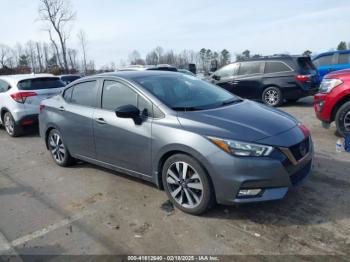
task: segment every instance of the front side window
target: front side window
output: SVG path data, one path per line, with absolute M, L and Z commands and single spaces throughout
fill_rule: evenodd
M 138 94 L 128 86 L 122 83 L 114 81 L 107 80 L 104 81 L 102 97 L 102 108 L 107 110 L 114 111 L 119 107 L 128 105 L 132 105 L 138 108 L 143 115 L 152 116 L 152 103 L 144 98 Z
M 241 75 L 250 75 L 263 73 L 263 70 L 264 62 L 260 62 L 261 61 L 257 62 L 247 62 L 241 63 L 238 74 Z
M 215 72 L 214 75 L 218 77 L 223 78 L 231 77 L 237 74 L 238 69 L 239 65 L 239 64 L 235 63 L 237 64 L 231 64 L 227 65 L 220 69 Z
M 77 84 L 72 87 L 73 91 L 72 89 L 71 103 L 81 105 L 83 106 L 94 107 L 96 106 L 96 100 L 98 88 L 96 81 L 88 81 L 90 82 L 85 82 Z M 68 90 L 67 96 L 69 96 L 69 92 Z
M 285 64 L 281 62 L 275 61 L 267 61 L 265 67 L 265 73 L 271 73 L 286 72 L 291 71 L 290 67 L 289 67 Z
M 326 55 L 315 59 L 313 62 L 316 67 L 326 66 L 328 65 L 332 65 L 332 59 L 333 55 Z
M 170 74 L 168 75 L 154 75 L 134 77 L 133 80 L 151 93 L 166 105 L 176 111 L 189 111 L 200 110 L 219 107 L 236 102 L 241 100 L 232 94 L 217 86 L 201 80 L 195 77 L 182 74 Z

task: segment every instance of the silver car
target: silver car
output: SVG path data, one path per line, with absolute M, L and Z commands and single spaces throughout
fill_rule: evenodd
M 179 73 L 154 71 L 109 73 L 81 79 L 68 86 L 62 94 L 43 101 L 39 118 L 40 132 L 53 159 L 57 164 L 64 167 L 72 164 L 78 159 L 135 176 L 154 183 L 160 188 L 164 189 L 170 199 L 179 209 L 192 214 L 200 214 L 206 211 L 216 202 L 222 204 L 234 204 L 282 199 L 291 187 L 298 185 L 307 177 L 311 170 L 313 157 L 313 145 L 308 129 L 292 117 L 278 110 L 247 100 L 240 99 L 221 88 L 194 77 Z
M 60 79 L 49 74 L 24 74 L 20 75 L 0 76 L 0 124 L 3 124 L 8 134 L 13 137 L 19 136 L 23 132 L 23 127 L 35 124 L 38 118 L 40 103 L 43 99 L 56 95 L 62 91 L 65 85 Z

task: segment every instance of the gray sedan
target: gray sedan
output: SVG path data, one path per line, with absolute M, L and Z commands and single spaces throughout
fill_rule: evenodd
M 78 80 L 67 86 L 62 94 L 43 101 L 40 108 L 40 133 L 54 161 L 59 165 L 64 167 L 72 164 L 78 159 L 135 176 L 154 183 L 160 188 L 165 190 L 169 198 L 179 209 L 192 214 L 200 214 L 206 211 L 215 203 L 232 204 L 282 199 L 290 188 L 301 183 L 311 171 L 313 156 L 313 144 L 308 130 L 294 118 L 285 113 L 248 100 L 244 100 L 216 86 L 194 77 L 179 73 L 154 71 L 142 71 L 140 72 L 122 72 L 103 74 Z

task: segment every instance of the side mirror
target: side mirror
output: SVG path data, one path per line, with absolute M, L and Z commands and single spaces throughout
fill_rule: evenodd
M 130 118 L 135 119 L 139 117 L 140 117 L 140 110 L 136 107 L 132 105 L 125 105 L 120 107 L 115 110 L 116 116 L 120 118 Z

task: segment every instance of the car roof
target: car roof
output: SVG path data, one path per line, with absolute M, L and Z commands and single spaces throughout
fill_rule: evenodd
M 19 82 L 23 80 L 28 80 L 33 79 L 51 77 L 56 78 L 58 77 L 51 74 L 18 74 L 16 75 L 8 75 L 0 76 L 0 79 L 4 80 L 14 86 L 16 86 L 18 83 Z
M 341 54 L 344 53 L 350 53 L 350 50 L 337 50 L 333 51 L 330 51 L 317 54 L 313 59 L 324 56 L 329 55 L 337 54 L 337 53 Z
M 134 78 L 150 76 L 160 76 L 158 75 L 167 76 L 165 75 L 173 76 L 174 74 L 183 75 L 183 74 L 178 72 L 172 71 L 145 70 L 146 71 L 120 71 L 105 73 L 99 74 L 95 76 L 98 77 L 102 77 L 100 76 L 107 77 L 117 77 L 124 78 L 128 80 L 133 80 Z
M 307 58 L 309 56 L 297 55 L 273 55 L 271 56 L 264 56 L 253 58 L 249 58 L 237 61 L 236 62 L 238 63 L 243 62 L 260 61 L 268 61 L 279 60 L 279 61 L 296 59 L 299 58 L 303 58 L 303 57 Z

